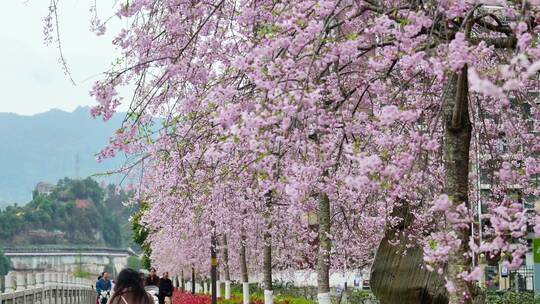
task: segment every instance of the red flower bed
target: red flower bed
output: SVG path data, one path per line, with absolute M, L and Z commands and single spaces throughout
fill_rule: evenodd
M 211 297 L 208 295 L 194 295 L 190 293 L 177 290 L 176 290 L 173 295 L 173 304 L 210 304 L 211 302 Z

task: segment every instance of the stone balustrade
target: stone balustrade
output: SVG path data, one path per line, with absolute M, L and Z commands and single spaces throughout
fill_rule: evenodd
M 4 292 L 0 294 L 0 304 L 95 304 L 97 295 L 93 288 L 94 282 L 86 279 L 76 278 L 66 273 L 51 273 L 53 272 L 39 273 L 11 272 L 3 278 L 4 286 Z

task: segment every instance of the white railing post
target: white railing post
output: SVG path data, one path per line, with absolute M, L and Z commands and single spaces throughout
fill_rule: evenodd
M 74 289 L 75 291 L 74 282 L 74 277 L 70 274 L 68 274 L 68 278 L 69 292 L 69 303 L 74 303 L 74 293 L 75 295 Z
M 31 289 L 35 288 L 35 278 L 34 273 L 27 273 L 26 276 L 26 287 L 27 289 Z
M 62 280 L 64 292 L 64 298 L 63 296 L 64 302 L 62 303 L 69 304 L 69 292 L 68 275 L 65 271 L 63 274 L 62 272 Z
M 16 289 L 17 291 L 21 291 L 26 289 L 26 275 L 23 273 L 17 272 L 16 277 Z
M 50 302 L 53 303 L 59 303 L 58 300 L 58 287 L 56 281 L 56 273 L 54 272 L 52 272 L 49 274 L 50 280 L 49 284 L 51 292 L 51 297 Z
M 58 304 L 65 304 L 64 300 L 63 299 L 63 294 L 64 290 L 62 286 L 62 280 L 61 273 L 57 272 L 53 275 L 55 276 L 55 280 L 56 298 L 55 303 Z
M 71 303 L 76 303 L 76 290 L 77 288 L 75 282 L 75 276 L 74 278 L 71 274 L 69 278 L 70 284 L 70 290 L 71 288 L 70 295 Z
M 9 272 L 5 277 L 5 289 L 4 293 L 12 293 L 14 290 L 14 276 L 12 272 Z
M 39 290 L 39 292 L 37 291 L 35 292 L 34 297 L 34 301 L 37 301 L 37 303 L 44 304 L 45 302 L 45 298 L 44 300 L 45 294 L 43 286 L 43 273 L 39 272 L 34 274 L 34 287 Z M 35 298 L 38 297 L 39 301 Z
M 51 274 L 48 272 L 46 272 L 42 274 L 43 282 L 42 281 L 43 286 L 42 287 L 44 291 L 43 302 L 44 303 L 51 304 L 52 300 L 52 296 L 51 285 L 52 287 L 51 280 Z
M 82 279 L 80 278 L 76 278 L 76 291 L 77 303 L 82 303 L 82 285 L 81 283 Z
M 81 303 L 85 303 L 85 299 L 86 287 L 85 283 L 86 279 L 82 278 L 80 280 L 81 297 Z
M 48 287 L 48 286 L 52 285 L 51 282 L 51 274 L 48 272 L 44 273 L 43 276 L 44 286 Z
M 35 287 L 38 288 L 42 288 L 44 285 L 44 273 L 36 273 L 35 276 Z

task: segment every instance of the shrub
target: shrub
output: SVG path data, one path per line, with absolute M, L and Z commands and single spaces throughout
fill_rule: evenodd
M 515 292 L 517 291 L 499 291 L 495 292 L 487 292 L 487 303 L 490 304 L 536 304 L 540 303 L 540 297 L 535 298 L 534 293 L 527 291 Z
M 347 294 L 348 298 L 348 302 L 352 304 L 373 304 L 378 303 L 377 299 L 376 298 L 371 291 L 361 290 L 349 290 Z

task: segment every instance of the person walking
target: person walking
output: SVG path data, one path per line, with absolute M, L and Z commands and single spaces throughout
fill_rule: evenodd
M 154 301 L 151 295 L 146 292 L 144 288 L 143 283 L 138 272 L 132 269 L 127 268 L 123 270 L 119 273 L 113 295 L 108 304 L 154 304 Z
M 99 292 L 97 292 L 97 286 L 99 281 L 101 280 L 102 276 L 103 275 L 99 275 L 95 284 L 95 289 L 97 293 L 96 299 L 96 304 L 100 304 L 99 301 L 100 296 Z
M 106 304 L 110 295 L 111 289 L 112 287 L 110 279 L 109 281 L 109 276 L 108 272 L 103 272 L 101 276 L 101 278 L 96 284 L 96 290 L 98 294 L 98 298 L 100 298 L 100 304 Z
M 160 279 L 159 286 L 159 294 L 158 296 L 159 304 L 165 304 L 167 298 L 167 303 L 171 303 L 170 301 L 173 294 L 173 285 L 171 280 L 169 279 L 168 272 L 164 272 L 162 278 Z
M 159 287 L 159 282 L 160 280 L 157 274 L 156 270 L 153 266 L 150 270 L 150 275 L 146 278 L 145 282 L 145 286 L 154 286 Z

